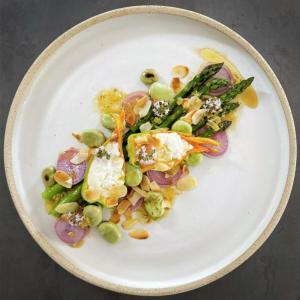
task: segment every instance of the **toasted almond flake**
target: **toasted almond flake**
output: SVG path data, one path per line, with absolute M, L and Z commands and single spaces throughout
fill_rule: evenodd
M 146 131 L 147 131 L 151 130 L 152 126 L 153 125 L 149 122 L 145 122 L 147 123 L 142 124 L 139 128 L 141 132 Z
M 89 201 L 94 201 L 94 202 L 98 200 L 99 199 L 101 194 L 99 190 L 88 188 L 88 189 L 84 191 L 84 195 L 85 199 L 87 199 Z
M 197 181 L 195 177 L 191 176 L 187 176 L 178 180 L 177 185 L 176 185 L 178 189 L 182 191 L 186 191 L 191 190 L 195 188 L 197 184 Z
M 172 208 L 172 202 L 168 199 L 164 199 L 163 203 L 163 207 L 166 208 Z
M 201 107 L 203 103 L 203 101 L 199 98 L 196 96 L 192 96 L 189 100 L 190 105 L 190 109 L 199 110 Z
M 149 233 L 145 230 L 136 230 L 129 232 L 129 236 L 136 239 L 147 239 L 149 237 Z
M 147 193 L 141 189 L 137 187 L 132 187 L 132 189 L 142 196 L 145 197 L 147 196 Z
M 138 106 L 137 108 L 137 104 L 134 108 L 134 112 L 141 118 L 145 116 L 146 116 L 150 109 L 152 104 L 151 100 L 148 99 L 147 96 L 145 96 L 146 100 L 144 104 L 142 105 L 144 106 Z
M 78 132 L 74 132 L 73 131 L 72 136 L 79 141 L 81 140 L 81 134 Z
M 140 216 L 137 218 L 140 223 L 147 224 L 151 223 L 151 218 L 147 216 L 141 216 L 143 215 Z
M 154 181 L 153 180 L 150 184 L 150 190 L 154 192 L 160 192 L 161 189 L 159 185 Z
M 190 110 L 192 111 L 189 111 L 186 115 L 181 118 L 181 120 L 183 120 L 188 123 L 191 124 L 192 122 L 192 117 L 195 112 L 195 110 Z
M 74 232 L 68 232 L 67 235 L 71 237 L 75 237 L 76 233 Z
M 132 111 L 130 111 L 126 113 L 126 118 L 125 116 L 126 121 L 129 125 L 133 125 L 135 123 L 136 119 L 136 114 Z
M 189 72 L 189 68 L 187 66 L 181 65 L 177 65 L 172 68 L 172 72 L 174 76 L 178 76 L 179 78 L 183 78 L 187 76 Z
M 203 120 L 207 113 L 207 110 L 205 109 L 200 109 L 196 111 L 192 116 L 192 124 L 196 125 L 197 124 L 201 121 Z
M 145 175 L 144 174 L 140 185 L 140 186 L 142 190 L 146 191 L 150 191 L 150 182 L 149 178 Z
M 129 200 L 125 199 L 126 200 L 122 200 L 119 204 L 117 208 L 117 210 L 120 215 L 124 214 L 131 204 Z
M 128 221 L 128 219 L 132 219 L 133 214 L 131 209 L 129 208 L 131 207 L 129 207 L 124 214 L 125 217 Z
M 163 188 L 162 191 L 161 191 L 164 197 L 164 201 L 165 199 L 172 207 L 172 203 L 175 199 L 178 194 L 178 190 L 174 186 L 170 186 L 170 187 Z
M 67 188 L 71 188 L 72 186 L 72 177 L 64 171 L 59 170 L 55 172 L 54 176 L 54 180 L 59 184 Z
M 135 138 L 135 143 L 138 144 L 143 144 L 148 142 L 148 137 L 145 135 L 141 135 Z
M 127 196 L 129 197 L 127 197 L 131 204 L 132 205 L 134 206 L 138 201 L 141 197 L 141 195 L 133 190 L 132 190 L 130 194 Z
M 184 176 L 189 174 L 189 169 L 187 165 L 183 165 L 182 169 L 182 173 Z
M 129 230 L 133 228 L 138 222 L 138 220 L 136 219 L 130 218 L 132 219 L 128 219 L 122 222 L 122 226 L 125 230 Z
M 121 185 L 119 186 L 112 186 L 110 190 L 109 191 L 109 196 L 113 198 L 120 198 L 126 196 L 127 192 L 127 187 L 125 185 Z
M 174 92 L 177 93 L 181 90 L 183 86 L 182 82 L 181 82 L 179 77 L 174 77 L 173 79 L 172 77 L 171 83 L 172 84 L 170 84 Z
M 188 110 L 190 105 L 190 104 L 188 99 L 184 99 L 182 105 L 185 110 Z
M 118 199 L 116 198 L 110 198 L 106 200 L 106 203 L 107 207 L 114 207 L 118 205 Z
M 168 164 L 160 162 L 157 162 L 155 166 L 156 170 L 164 172 L 164 171 L 168 171 L 170 168 L 170 166 Z
M 115 210 L 112 215 L 110 219 L 110 221 L 116 224 L 118 224 L 120 220 L 121 216 L 118 214 L 117 210 Z
M 72 163 L 77 165 L 82 163 L 82 162 L 87 160 L 89 156 L 89 152 L 84 150 L 80 150 L 77 154 L 73 156 L 73 158 L 69 161 Z

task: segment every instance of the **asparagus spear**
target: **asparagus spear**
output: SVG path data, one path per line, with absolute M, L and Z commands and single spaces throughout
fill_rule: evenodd
M 247 79 L 243 80 L 236 84 L 229 90 L 227 92 L 220 96 L 220 98 L 223 103 L 228 102 L 235 98 L 238 94 L 242 93 L 248 86 L 250 86 L 254 79 L 254 77 L 250 77 Z
M 213 64 L 208 66 L 204 68 L 202 72 L 198 74 L 189 82 L 186 85 L 174 98 L 176 100 L 179 98 L 183 98 L 189 96 L 195 87 L 198 87 L 204 84 L 207 80 L 213 76 L 222 68 L 223 64 L 224 63 L 219 63 L 217 64 Z M 173 101 L 172 105 L 175 102 Z
M 228 81 L 224 79 L 220 79 L 216 78 L 209 81 L 203 86 L 197 90 L 196 89 L 194 94 L 200 97 L 201 95 L 209 93 L 212 90 L 214 90 L 224 86 L 228 84 Z M 159 128 L 165 128 L 169 127 L 179 118 L 183 115 L 185 111 L 182 106 L 183 105 L 178 105 L 174 110 L 172 114 L 167 117 L 163 123 L 156 127 Z
M 211 128 L 210 127 L 206 128 L 201 134 L 201 137 L 210 137 L 216 132 L 218 132 L 216 131 L 215 131 Z M 223 131 L 227 129 L 232 123 L 233 122 L 225 120 L 223 121 L 219 124 L 220 129 L 218 131 Z M 201 127 L 197 128 L 198 129 Z
M 240 106 L 240 104 L 236 102 L 226 102 L 228 103 L 224 103 L 222 106 L 222 113 L 223 115 L 227 114 L 232 111 L 233 111 Z

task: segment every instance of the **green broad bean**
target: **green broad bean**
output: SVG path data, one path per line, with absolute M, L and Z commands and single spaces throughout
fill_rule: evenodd
M 81 133 L 80 142 L 84 143 L 86 145 L 91 148 L 97 148 L 101 146 L 105 141 L 106 139 L 103 133 L 99 130 L 95 129 L 90 129 L 92 130 L 87 130 Z
M 55 184 L 54 175 L 56 171 L 55 167 L 51 166 L 50 166 L 46 168 L 42 171 L 42 179 L 45 186 L 46 187 L 50 187 L 54 185 Z
M 102 207 L 100 206 L 92 205 L 88 205 L 84 207 L 83 212 L 84 217 L 86 217 L 87 218 L 90 225 L 93 226 L 97 226 L 102 220 Z
M 134 165 L 128 162 L 126 162 L 125 167 L 125 184 L 128 186 L 132 187 L 137 186 L 141 183 L 143 175 L 141 170 L 140 167 Z
M 192 133 L 192 126 L 188 123 L 182 120 L 179 120 L 177 121 L 173 124 L 171 129 L 174 131 L 190 134 Z
M 152 99 L 157 100 L 161 100 L 172 101 L 174 97 L 174 93 L 172 90 L 172 89 L 165 85 L 158 82 L 155 82 L 150 86 L 149 93 Z
M 157 192 L 148 192 L 147 196 L 145 198 L 144 205 L 145 209 L 150 217 L 155 220 L 163 216 L 165 210 L 163 206 L 163 201 L 164 199 L 161 193 Z
M 119 241 L 121 237 L 121 232 L 118 226 L 115 224 L 111 222 L 103 222 L 97 227 L 99 232 L 104 239 L 108 242 L 112 244 L 113 244 Z
M 153 83 L 157 81 L 158 81 L 158 77 L 157 72 L 153 69 L 145 69 L 142 73 L 140 77 L 140 79 L 144 84 L 148 85 Z
M 104 113 L 103 115 L 102 113 L 101 120 L 101 124 L 106 128 L 111 130 L 115 129 L 115 122 L 111 114 Z
M 71 202 L 69 203 L 58 204 L 60 205 L 56 206 L 55 211 L 58 213 L 62 214 L 70 212 L 72 212 L 76 211 L 76 210 L 79 206 L 77 202 Z
M 47 187 L 42 194 L 42 198 L 46 200 L 51 200 L 55 195 L 63 192 L 66 191 L 66 188 L 62 186 L 57 183 L 50 187 Z
M 186 158 L 185 162 L 186 160 L 187 165 L 191 166 L 195 166 L 201 163 L 203 159 L 203 155 L 200 153 L 192 153 Z

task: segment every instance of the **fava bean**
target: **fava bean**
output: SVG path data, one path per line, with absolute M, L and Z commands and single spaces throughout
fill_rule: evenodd
M 174 91 L 173 93 L 172 89 L 165 85 L 158 82 L 155 82 L 150 86 L 149 93 L 152 99 L 157 100 L 163 100 L 172 101 L 174 96 Z
M 80 142 L 84 143 L 86 145 L 91 148 L 97 148 L 101 146 L 105 141 L 106 139 L 104 135 L 100 130 L 93 129 L 91 130 L 87 130 L 82 133 L 80 138 Z
M 195 166 L 201 163 L 203 159 L 203 155 L 200 153 L 191 153 L 186 159 L 186 161 L 187 165 L 191 166 Z
M 108 129 L 113 130 L 115 127 L 115 122 L 112 116 L 112 115 L 105 113 L 103 114 L 102 114 L 101 118 L 101 122 L 104 127 Z
M 171 129 L 174 131 L 190 134 L 192 133 L 192 126 L 188 123 L 182 120 L 179 120 L 177 121 L 173 124 Z
M 162 194 L 158 192 L 148 192 L 147 196 L 145 198 L 144 205 L 147 212 L 149 216 L 153 219 L 157 219 L 163 216 L 165 210 L 163 206 L 163 201 L 164 199 Z
M 121 237 L 121 232 L 118 226 L 115 224 L 111 222 L 102 222 L 98 227 L 99 232 L 104 239 L 108 242 L 113 244 L 119 241 Z
M 102 207 L 100 206 L 92 205 L 88 205 L 84 207 L 83 211 L 83 215 L 87 218 L 90 225 L 93 226 L 97 226 L 102 220 Z
M 42 178 L 43 182 L 46 187 L 50 187 L 54 185 L 55 183 L 54 177 L 53 177 L 56 171 L 55 167 L 51 166 L 50 166 L 46 168 L 42 171 Z
M 125 167 L 125 182 L 127 186 L 132 186 L 130 187 L 137 186 L 141 183 L 143 175 L 141 170 L 140 167 L 134 165 L 128 162 L 126 162 Z
M 140 79 L 143 83 L 149 85 L 147 84 L 151 84 L 157 81 L 158 81 L 158 76 L 155 70 L 153 69 L 145 69 L 142 73 L 140 77 Z

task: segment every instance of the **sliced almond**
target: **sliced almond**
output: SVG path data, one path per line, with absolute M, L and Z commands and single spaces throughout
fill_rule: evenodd
M 122 222 L 122 226 L 125 230 L 129 230 L 133 228 L 138 222 L 138 220 L 136 219 L 130 218 L 132 219 L 128 219 Z
M 188 123 L 191 124 L 192 122 L 192 117 L 195 112 L 195 110 L 192 110 L 188 112 L 185 116 L 180 119 L 183 120 Z
M 160 192 L 161 189 L 159 185 L 154 181 L 153 180 L 150 184 L 150 190 L 154 192 Z
M 134 112 L 139 115 L 140 118 L 144 117 L 145 116 L 146 116 L 150 109 L 152 104 L 151 100 L 148 99 L 143 106 L 138 108 L 139 109 L 134 109 Z
M 186 191 L 194 189 L 197 185 L 197 181 L 195 177 L 191 176 L 187 176 L 178 180 L 176 187 L 181 191 Z
M 172 201 L 168 199 L 164 199 L 163 203 L 163 207 L 166 208 L 172 208 Z
M 119 204 L 117 208 L 117 210 L 120 215 L 124 214 L 131 204 L 129 200 L 125 199 L 126 200 L 122 200 Z
M 173 75 L 177 76 L 181 78 L 183 78 L 187 76 L 189 72 L 189 68 L 187 66 L 181 65 L 177 65 L 173 67 L 172 70 Z
M 114 207 L 118 205 L 118 199 L 116 198 L 110 198 L 106 200 L 106 206 L 109 208 Z
M 151 130 L 152 126 L 153 125 L 149 122 L 145 122 L 147 123 L 142 124 L 139 128 L 141 132 L 146 131 L 147 131 Z
M 134 206 L 138 201 L 141 197 L 141 195 L 133 190 L 132 190 L 130 194 L 127 196 L 129 197 L 127 197 L 132 206 Z
M 183 85 L 183 83 L 181 82 L 179 77 L 174 77 L 173 79 L 172 77 L 171 84 L 170 83 L 171 87 L 175 93 L 177 93 L 182 89 Z
M 120 220 L 121 216 L 118 214 L 117 210 L 115 210 L 112 215 L 110 219 L 110 221 L 116 224 L 118 224 Z
M 84 197 L 87 201 L 94 202 L 98 200 L 99 200 L 101 194 L 99 190 L 88 188 L 90 189 L 85 190 L 84 193 Z
M 79 141 L 81 140 L 81 134 L 78 132 L 74 132 L 73 131 L 72 136 Z
M 113 198 L 120 198 L 126 196 L 127 192 L 127 187 L 125 185 L 121 185 L 119 186 L 112 186 L 110 190 L 109 191 L 109 196 Z
M 129 234 L 130 237 L 137 239 L 147 239 L 149 237 L 149 233 L 145 230 L 133 230 L 135 231 L 131 231 Z
M 84 150 L 80 150 L 77 154 L 73 156 L 73 158 L 69 161 L 72 163 L 77 165 L 80 164 L 88 159 L 89 155 L 89 152 Z
M 132 211 L 129 207 L 124 214 L 125 218 L 128 220 L 128 219 L 132 219 L 132 215 L 133 215 Z
M 142 190 L 146 191 L 150 191 L 150 182 L 149 178 L 145 175 L 144 174 L 140 185 L 140 186 Z
M 204 119 L 204 118 L 207 114 L 207 110 L 205 109 L 200 109 L 196 111 L 192 116 L 192 124 L 196 125 L 197 124 Z
M 133 187 L 131 188 L 143 197 L 146 197 L 147 195 L 147 193 L 141 189 L 137 187 Z
M 182 168 L 182 173 L 184 176 L 189 174 L 189 169 L 187 165 L 185 163 Z
M 196 96 L 192 96 L 189 100 L 190 106 L 191 109 L 198 110 L 200 109 L 203 103 L 201 99 L 200 98 Z
M 72 177 L 64 171 L 59 170 L 55 172 L 54 176 L 54 180 L 59 184 L 67 188 L 71 188 L 72 186 Z

